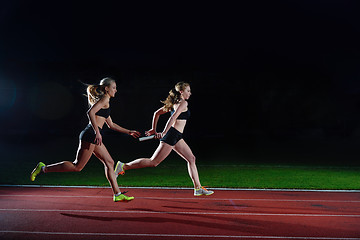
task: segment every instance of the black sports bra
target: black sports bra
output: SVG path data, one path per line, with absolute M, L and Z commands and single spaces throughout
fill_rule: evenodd
M 181 113 L 177 118 L 177 120 L 185 120 L 189 119 L 190 115 L 190 111 L 189 109 L 186 111 Z M 175 110 L 172 110 L 171 113 L 171 115 L 174 114 Z
M 95 113 L 95 115 L 100 116 L 106 118 L 108 118 L 110 115 L 110 107 L 105 109 L 100 109 L 99 111 Z

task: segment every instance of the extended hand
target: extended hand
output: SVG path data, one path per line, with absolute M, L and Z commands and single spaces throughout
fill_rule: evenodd
M 132 137 L 136 138 L 140 137 L 141 133 L 135 130 L 130 130 L 129 133 L 129 135 L 134 136 Z
M 156 134 L 156 131 L 153 129 L 150 130 L 145 132 L 145 135 L 148 136 Z

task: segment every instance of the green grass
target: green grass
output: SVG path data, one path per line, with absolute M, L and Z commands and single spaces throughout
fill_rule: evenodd
M 276 188 L 287 189 L 360 189 L 360 169 L 356 168 L 343 168 L 337 167 L 333 168 L 325 167 L 297 166 L 235 165 L 200 165 L 198 167 L 200 178 L 203 185 L 216 187 L 278 189 Z M 27 168 L 19 168 L 9 165 L 7 169 L 14 169 L 11 171 L 2 171 L 1 175 L 2 179 L 1 184 L 29 184 L 52 185 L 80 185 L 107 186 L 109 185 L 105 177 L 102 164 L 93 158 L 81 173 L 55 173 L 40 175 L 35 182 L 29 182 L 29 173 L 34 165 L 26 164 Z M 192 187 L 192 183 L 188 175 L 186 164 L 169 165 L 164 162 L 156 168 L 150 168 L 131 170 L 127 171 L 124 176 L 119 176 L 118 180 L 119 186 L 142 186 Z M 174 159 L 168 159 L 169 162 Z
M 211 156 L 199 154 L 197 162 L 201 183 L 205 186 L 214 187 L 237 188 L 284 189 L 327 189 L 331 190 L 344 189 L 360 189 L 360 166 L 329 166 L 325 164 L 317 164 L 313 166 L 309 164 L 298 164 L 310 161 L 295 161 L 284 156 L 282 161 L 269 161 L 265 164 L 260 155 L 253 159 L 243 156 L 235 156 L 227 151 L 227 155 L 220 152 Z M 58 173 L 44 174 L 38 177 L 34 183 L 29 180 L 29 174 L 38 162 L 52 163 L 73 157 L 76 150 L 76 142 L 62 142 L 62 151 L 58 151 L 60 143 L 41 143 L 41 157 L 38 151 L 40 145 L 33 145 L 23 146 L 23 150 L 4 157 L 1 162 L 0 177 L 0 184 L 12 184 L 29 185 L 33 184 L 46 185 L 71 185 L 110 186 L 104 174 L 103 165 L 93 156 L 82 172 L 78 173 Z M 118 181 L 120 186 L 144 187 L 149 186 L 172 187 L 192 187 L 192 182 L 188 175 L 186 162 L 175 154 L 171 154 L 165 161 L 155 168 L 128 170 L 124 176 L 119 176 Z M 154 148 L 152 144 L 147 150 L 146 146 L 141 152 L 135 153 L 131 151 L 110 151 L 114 159 L 126 159 L 130 160 L 142 156 L 150 156 Z M 113 147 L 108 147 L 108 149 L 117 149 Z M 219 161 L 221 155 L 221 163 Z
M 274 189 L 278 188 L 295 189 L 360 189 L 360 182 L 358 180 L 360 176 L 359 169 L 355 170 L 347 169 L 314 169 L 310 167 L 283 167 L 261 166 L 248 166 L 244 165 L 230 166 L 202 166 L 198 166 L 202 184 L 213 187 L 255 188 Z M 128 186 L 184 186 L 191 187 L 192 185 L 186 171 L 186 167 L 174 166 L 152 169 L 144 169 L 138 172 L 132 171 L 128 171 L 128 175 L 119 179 L 119 183 Z

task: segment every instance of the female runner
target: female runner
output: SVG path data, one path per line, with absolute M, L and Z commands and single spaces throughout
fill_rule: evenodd
M 115 175 L 124 174 L 126 170 L 149 167 L 155 167 L 161 163 L 170 153 L 173 149 L 176 152 L 188 162 L 188 171 L 194 185 L 194 196 L 210 195 L 215 192 L 210 191 L 201 186 L 195 161 L 195 157 L 191 150 L 182 137 L 183 132 L 187 121 L 190 116 L 190 112 L 188 108 L 188 103 L 187 101 L 191 95 L 190 85 L 184 82 L 180 82 L 175 85 L 175 88 L 170 91 L 166 100 L 162 102 L 164 106 L 156 111 L 153 116 L 152 125 L 152 129 L 146 132 L 146 136 L 153 135 L 158 139 L 160 139 L 160 143 L 158 147 L 151 158 L 141 158 L 128 163 L 123 163 L 119 161 L 116 166 L 115 171 Z M 167 112 L 171 111 L 171 115 L 167 122 L 165 127 L 162 133 L 157 133 L 156 129 L 158 121 L 160 115 L 167 113 Z
M 139 131 L 128 130 L 120 126 L 113 122 L 110 116 L 110 99 L 115 96 L 116 91 L 117 92 L 115 79 L 107 78 L 101 80 L 100 85 L 89 85 L 87 88 L 87 95 L 90 108 L 87 112 L 89 123 L 85 129 L 81 132 L 79 137 L 80 141 L 75 161 L 73 162 L 65 161 L 49 165 L 39 162 L 35 169 L 32 172 L 30 176 L 31 181 L 34 181 L 37 176 L 42 173 L 59 172 L 78 172 L 82 170 L 88 162 L 93 153 L 104 165 L 105 169 L 105 174 L 112 188 L 114 194 L 113 198 L 114 202 L 123 201 L 130 201 L 134 199 L 134 197 L 129 197 L 121 193 L 116 180 L 116 176 L 113 171 L 114 167 L 114 162 L 107 149 L 102 141 L 102 129 L 105 122 L 109 127 L 111 129 L 119 132 L 128 134 L 136 138 L 140 136 Z

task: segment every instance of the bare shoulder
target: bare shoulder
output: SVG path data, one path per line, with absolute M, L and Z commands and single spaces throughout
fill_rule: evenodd
M 184 100 L 182 100 L 179 104 L 178 108 L 181 110 L 185 110 L 188 106 L 188 102 Z
M 101 105 L 103 106 L 101 107 L 109 107 L 110 99 L 109 97 L 105 95 L 106 96 L 104 96 L 97 102 Z

